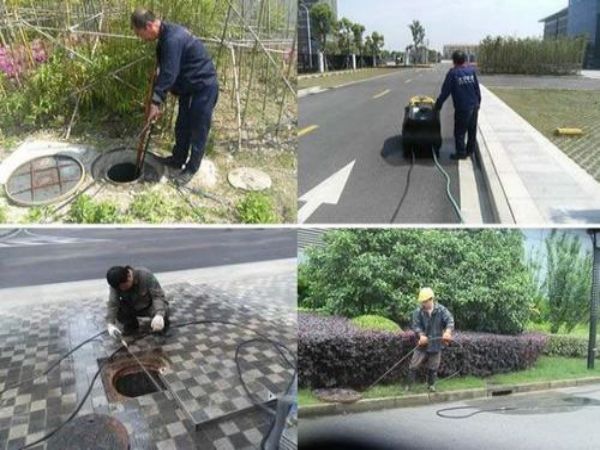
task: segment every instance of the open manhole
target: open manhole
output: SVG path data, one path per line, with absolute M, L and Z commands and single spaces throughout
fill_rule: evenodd
M 97 414 L 88 414 L 75 418 L 66 424 L 62 429 L 60 433 L 58 433 L 48 441 L 47 450 L 81 450 L 102 449 L 125 450 L 130 449 L 128 432 L 123 424 L 113 417 L 107 415 Z
M 92 177 L 98 181 L 106 181 L 117 184 L 128 184 L 138 182 L 147 182 L 154 183 L 159 182 L 165 171 L 165 167 L 150 153 L 146 153 L 144 164 L 140 173 L 137 170 L 137 153 L 134 149 L 118 148 L 105 153 L 99 156 L 94 162 L 92 166 Z
M 9 177 L 5 186 L 6 194 L 11 201 L 19 205 L 32 206 L 48 204 L 66 199 L 74 193 L 83 181 L 85 172 L 82 163 L 71 156 L 57 154 L 33 159 L 21 165 Z
M 167 388 L 161 374 L 164 369 L 167 365 L 166 359 L 160 351 L 154 351 L 154 352 L 138 355 L 138 359 L 146 370 L 144 371 L 136 360 L 128 354 L 112 360 L 99 360 L 98 362 L 103 365 L 101 374 L 104 387 L 109 402 L 118 402 L 158 392 L 158 388 L 165 391 Z M 152 376 L 151 380 L 148 375 Z

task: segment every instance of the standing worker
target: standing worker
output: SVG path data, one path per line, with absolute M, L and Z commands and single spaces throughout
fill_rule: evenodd
M 136 333 L 139 328 L 138 317 L 151 317 L 151 331 L 166 333 L 169 327 L 169 315 L 168 304 L 164 292 L 155 276 L 147 268 L 133 268 L 129 266 L 114 266 L 109 269 L 106 276 L 110 288 L 107 313 L 106 317 L 109 335 L 114 338 L 120 333 L 127 335 Z M 117 321 L 124 326 L 122 330 L 116 326 Z
M 180 25 L 168 23 L 156 18 L 151 11 L 144 9 L 136 9 L 131 17 L 131 25 L 136 35 L 144 41 L 158 41 L 156 50 L 158 73 L 153 89 L 152 102 L 147 119 L 146 127 L 161 115 L 161 109 L 169 92 L 179 97 L 179 108 L 175 134 L 175 144 L 171 156 L 162 159 L 163 163 L 170 167 L 180 170 L 185 166 L 176 179 L 177 184 L 184 185 L 191 180 L 200 167 L 211 126 L 213 111 L 217 103 L 219 87 L 215 67 L 211 58 L 200 39 Z
M 451 341 L 454 328 L 454 318 L 447 308 L 440 304 L 434 302 L 434 291 L 430 288 L 422 288 L 419 293 L 418 299 L 420 306 L 414 311 L 412 319 L 412 328 L 418 339 L 417 348 L 414 352 L 409 366 L 408 383 L 405 390 L 409 390 L 416 379 L 417 370 L 425 363 L 428 370 L 427 377 L 428 390 L 435 393 L 435 385 L 437 374 L 441 361 L 442 344 L 448 345 Z
M 452 55 L 454 66 L 447 74 L 435 106 L 437 111 L 441 111 L 443 105 L 447 98 L 452 95 L 455 111 L 455 126 L 454 131 L 456 151 L 450 158 L 457 160 L 466 158 L 474 153 L 477 144 L 476 139 L 478 116 L 481 100 L 481 94 L 476 70 L 473 66 L 466 64 L 466 54 L 461 51 L 455 51 Z M 465 148 L 465 135 L 469 136 Z

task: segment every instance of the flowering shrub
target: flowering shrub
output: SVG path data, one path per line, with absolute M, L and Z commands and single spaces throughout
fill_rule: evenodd
M 32 41 L 28 50 L 24 45 L 17 45 L 10 47 L 0 46 L 0 71 L 4 73 L 8 78 L 13 78 L 22 76 L 28 69 L 32 68 L 32 59 L 35 66 L 44 63 L 48 61 L 48 54 L 43 42 L 39 39 Z

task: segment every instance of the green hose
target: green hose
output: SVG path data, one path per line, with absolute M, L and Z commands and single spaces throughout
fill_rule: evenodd
M 451 179 L 449 175 L 440 164 L 437 157 L 435 149 L 432 149 L 433 158 L 436 166 L 440 172 L 446 179 L 447 183 L 446 184 L 446 193 L 459 219 L 461 224 L 464 224 L 465 222 L 460 209 L 457 202 L 453 196 L 450 190 Z

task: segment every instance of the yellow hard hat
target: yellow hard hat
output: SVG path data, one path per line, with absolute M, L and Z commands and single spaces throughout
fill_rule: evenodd
M 421 303 L 426 301 L 431 300 L 434 298 L 434 293 L 432 289 L 428 287 L 424 287 L 426 288 L 421 288 L 419 293 L 418 300 Z

